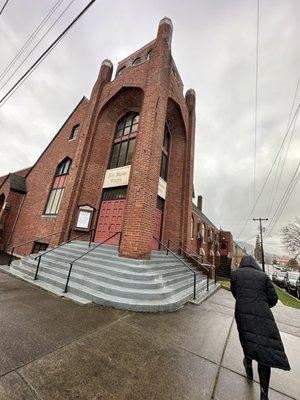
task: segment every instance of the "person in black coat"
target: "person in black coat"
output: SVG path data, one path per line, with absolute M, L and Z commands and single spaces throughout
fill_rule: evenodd
M 290 367 L 277 326 L 270 308 L 276 305 L 278 298 L 272 282 L 269 277 L 262 270 L 256 261 L 252 256 L 244 256 L 241 261 L 238 269 L 232 273 L 231 284 L 231 291 L 236 300 L 235 311 L 235 317 L 239 334 L 240 341 L 244 352 L 244 365 L 248 379 L 253 379 L 252 359 L 258 361 L 258 369 L 261 391 L 261 400 L 267 400 L 271 372 L 271 368 L 279 368 L 285 370 L 290 370 Z

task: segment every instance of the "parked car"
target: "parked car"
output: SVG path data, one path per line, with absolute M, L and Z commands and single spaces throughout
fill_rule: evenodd
M 298 299 L 300 300 L 300 279 L 298 279 L 296 283 L 296 294 Z
M 289 293 L 296 293 L 297 289 L 297 281 L 300 281 L 300 273 L 298 272 L 289 271 L 288 273 L 287 271 L 286 282 L 286 291 Z M 299 289 L 299 284 L 298 287 Z
M 272 278 L 273 283 L 281 287 L 285 287 L 286 282 L 286 278 L 287 272 L 277 270 L 273 273 Z

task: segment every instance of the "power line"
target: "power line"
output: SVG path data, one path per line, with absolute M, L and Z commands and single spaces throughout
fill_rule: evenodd
M 270 169 L 262 186 L 258 196 L 257 197 L 254 205 L 249 214 L 238 236 L 241 236 L 252 215 L 257 204 L 264 190 L 269 179 L 273 169 L 276 162 L 287 137 L 290 129 L 298 113 L 300 108 L 300 104 L 298 104 L 298 105 L 293 116 L 291 120 L 288 128 L 286 132 L 280 147 L 278 151 Z
M 42 28 L 55 11 L 57 8 L 64 0 L 58 0 L 57 2 L 44 18 L 34 31 L 29 37 L 22 47 L 17 53 L 14 58 L 10 61 L 6 68 L 0 73 L 0 82 L 3 78 L 11 68 L 13 65 L 22 54 L 26 48 L 27 48 L 31 41 L 35 38 L 37 34 Z
M 10 0 L 6 0 L 0 11 L 0 15 L 1 15 L 7 5 L 9 1 Z
M 281 169 L 274 193 L 273 192 L 274 187 L 275 189 L 275 184 L 279 169 L 281 156 L 278 162 L 272 191 L 271 192 L 270 200 L 273 199 L 269 203 L 267 215 L 271 213 L 272 208 L 278 192 L 279 184 L 280 184 L 285 165 L 291 142 L 293 136 L 294 134 L 298 115 L 298 113 L 296 118 L 295 118 L 289 141 L 286 150 Z M 293 98 L 288 120 L 287 127 L 288 128 L 290 122 L 292 117 L 292 113 L 294 108 L 297 95 L 300 81 L 300 77 L 299 76 L 297 83 L 295 91 Z M 283 154 L 283 150 L 282 148 L 282 152 Z
M 34 63 L 22 76 L 5 95 L 1 98 L 0 103 L 0 107 L 4 104 L 26 79 L 35 69 L 50 53 L 54 48 L 60 41 L 68 32 L 71 28 L 83 15 L 90 7 L 96 0 L 91 0 L 88 4 L 78 15 L 57 38 L 42 54 Z
M 253 174 L 254 172 L 253 185 L 253 215 L 255 210 L 256 188 L 256 162 L 257 140 L 257 120 L 258 98 L 258 85 L 259 63 L 259 0 L 257 0 L 257 14 L 256 35 L 256 64 L 255 85 L 255 105 L 254 138 L 254 169 Z
M 274 213 L 271 219 L 270 223 L 268 227 L 268 232 L 267 236 L 270 236 L 271 233 L 277 223 L 285 208 L 297 184 L 300 179 L 300 174 L 298 174 L 299 169 L 300 167 L 300 163 L 299 163 L 291 179 L 288 184 L 286 189 Z
M 61 13 L 48 29 L 36 44 L 27 55 L 15 70 L 8 78 L 0 88 L 1 91 L 12 78 L 22 66 L 25 62 L 30 56 L 36 48 L 41 42 L 49 32 L 55 25 L 65 13 L 69 8 L 76 0 L 71 0 L 70 2 Z

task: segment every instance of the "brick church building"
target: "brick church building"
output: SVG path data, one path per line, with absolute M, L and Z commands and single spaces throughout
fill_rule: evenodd
M 108 243 L 118 245 L 119 257 L 148 260 L 152 250 L 160 248 L 158 240 L 167 245 L 169 239 L 185 248 L 189 248 L 217 267 L 222 256 L 230 257 L 232 238 L 229 232 L 221 232 L 203 215 L 200 198 L 197 206 L 192 203 L 193 197 L 195 123 L 195 92 L 191 88 L 184 93 L 183 84 L 171 53 L 172 23 L 167 17 L 159 23 L 157 38 L 118 63 L 114 77 L 112 63 L 108 60 L 103 61 L 90 98 L 83 97 L 36 162 L 31 168 L 0 177 L 0 248 L 8 252 L 15 246 L 15 253 L 21 256 L 53 247 L 79 234 L 83 240 L 88 240 L 92 229 L 93 242 L 101 243 L 111 237 Z

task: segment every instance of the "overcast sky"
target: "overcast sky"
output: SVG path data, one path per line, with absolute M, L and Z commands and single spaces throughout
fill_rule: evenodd
M 0 175 L 32 165 L 84 94 L 89 97 L 102 60 L 106 58 L 111 59 L 115 67 L 117 62 L 155 38 L 159 21 L 166 16 L 171 18 L 174 26 L 173 43 L 173 55 L 186 89 L 194 88 L 197 95 L 197 117 L 195 161 L 195 193 L 203 195 L 203 211 L 217 226 L 233 232 L 235 239 L 248 239 L 256 234 L 258 225 L 251 220 L 241 234 L 240 232 L 253 206 L 254 123 L 256 39 L 256 0 L 137 0 L 118 0 L 107 2 L 98 0 L 88 12 L 9 100 L 0 109 Z M 299 25 L 300 0 L 260 0 L 259 70 L 258 91 L 257 168 L 257 194 L 270 168 L 284 136 L 297 83 L 300 73 Z M 10 0 L 0 18 L 0 74 L 57 1 L 57 0 Z M 300 129 L 298 120 L 272 211 L 266 214 L 270 201 L 274 179 L 273 174 L 255 210 L 255 217 L 271 217 L 300 159 Z M 72 5 L 32 54 L 12 79 L 0 92 L 1 98 L 16 80 L 57 36 L 89 1 L 73 0 Z M 300 216 L 300 184 L 297 185 L 271 236 L 266 239 L 266 250 L 279 254 L 283 253 L 280 243 L 279 228 Z M 71 0 L 64 0 L 42 32 L 46 30 Z M 300 101 L 300 87 L 295 107 Z M 9 75 L 0 81 L 1 87 Z

